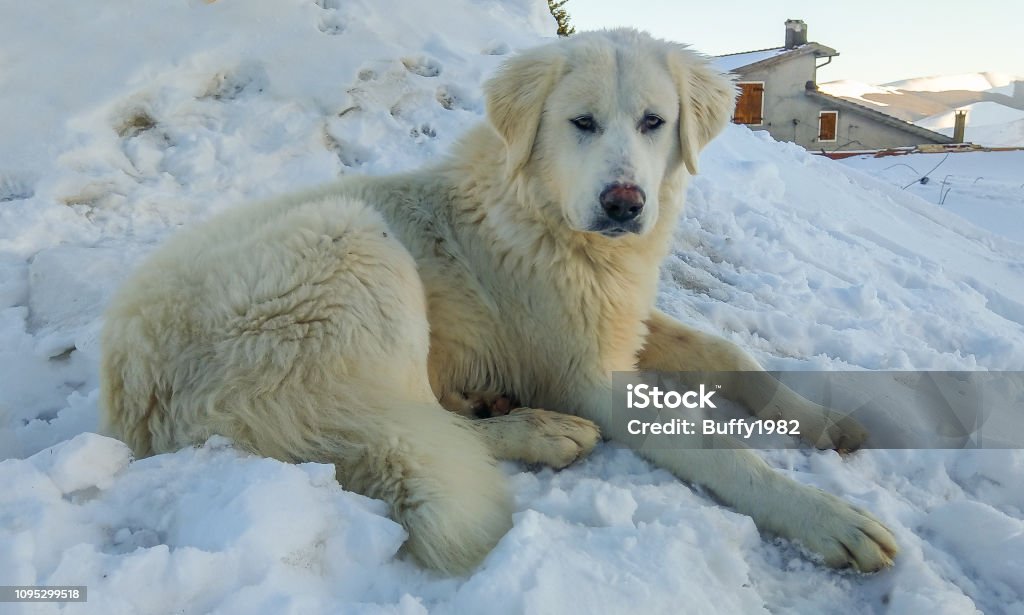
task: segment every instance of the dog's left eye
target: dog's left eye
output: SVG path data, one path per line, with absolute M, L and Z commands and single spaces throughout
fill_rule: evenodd
M 581 115 L 570 120 L 571 123 L 578 129 L 585 132 L 595 132 L 597 128 L 596 120 L 590 115 Z
M 661 127 L 665 122 L 661 117 L 655 114 L 646 114 L 641 123 L 641 131 L 646 132 L 655 130 Z

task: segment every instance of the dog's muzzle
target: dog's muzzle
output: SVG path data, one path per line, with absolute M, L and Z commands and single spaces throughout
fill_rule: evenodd
M 599 195 L 599 201 L 604 213 L 603 217 L 596 221 L 591 230 L 610 237 L 616 237 L 629 233 L 640 233 L 642 226 L 638 219 L 642 212 L 646 199 L 644 191 L 638 186 L 632 183 L 616 182 L 607 186 Z
M 611 221 L 621 223 L 632 221 L 641 214 L 646 200 L 646 196 L 643 190 L 635 184 L 617 182 L 607 186 L 600 194 L 599 201 L 606 215 Z

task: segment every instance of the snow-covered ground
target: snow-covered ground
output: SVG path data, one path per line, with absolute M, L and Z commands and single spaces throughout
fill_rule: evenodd
M 122 443 L 97 435 L 97 334 L 105 301 L 131 268 L 170 232 L 240 201 L 326 181 L 342 173 L 384 173 L 419 165 L 442 153 L 483 112 L 479 84 L 510 51 L 542 42 L 554 29 L 545 4 L 537 0 L 415 2 L 235 0 L 137 3 L 83 0 L 73 3 L 6 3 L 0 30 L 0 368 L 0 584 L 89 586 L 89 602 L 63 606 L 66 612 L 112 613 L 758 612 L 1024 613 L 1024 451 L 866 450 L 845 458 L 831 452 L 780 450 L 764 454 L 793 478 L 842 495 L 874 512 L 894 530 L 903 550 L 893 569 L 871 576 L 826 570 L 810 562 L 790 543 L 762 541 L 752 523 L 613 444 L 601 445 L 589 459 L 559 473 L 505 464 L 518 504 L 515 526 L 472 577 L 447 579 L 422 571 L 399 554 L 404 531 L 387 518 L 383 504 L 342 490 L 328 465 L 290 465 L 242 454 L 216 438 L 203 447 L 133 462 Z M 673 253 L 663 268 L 661 306 L 704 329 L 726 335 L 776 369 L 1024 369 L 1024 245 L 1014 240 L 1022 204 L 1010 184 L 1024 182 L 1024 163 L 980 153 L 972 170 L 950 157 L 925 186 L 901 187 L 929 170 L 931 160 L 884 159 L 914 166 L 904 181 L 871 161 L 837 163 L 732 125 L 704 154 Z M 930 192 L 953 170 L 958 177 L 942 208 Z M 57 613 L 61 607 L 0 604 L 0 612 Z M 994 211 L 992 220 L 975 214 L 983 201 Z
M 875 158 L 869 155 L 842 159 L 842 163 L 873 175 L 946 210 L 951 211 L 985 229 L 1024 244 L 1024 150 L 1009 151 L 926 154 L 922 153 Z M 925 183 L 919 181 L 927 175 Z

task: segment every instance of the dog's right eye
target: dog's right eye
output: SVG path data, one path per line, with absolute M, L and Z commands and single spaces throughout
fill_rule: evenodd
M 597 125 L 594 119 L 591 115 L 582 115 L 570 120 L 571 123 L 578 129 L 585 132 L 595 132 L 597 128 Z

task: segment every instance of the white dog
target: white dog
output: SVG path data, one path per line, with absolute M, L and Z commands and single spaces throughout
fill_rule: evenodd
M 170 239 L 124 286 L 109 308 L 103 340 L 102 399 L 109 428 L 142 455 L 171 451 L 221 433 L 250 451 L 284 460 L 333 462 L 342 486 L 386 501 L 409 534 L 407 549 L 425 565 L 450 573 L 471 571 L 511 526 L 511 503 L 495 458 L 565 466 L 592 449 L 600 435 L 623 438 L 625 427 L 612 419 L 610 372 L 636 370 L 746 371 L 738 401 L 769 410 L 760 415 L 798 419 L 812 443 L 854 449 L 866 434 L 851 420 L 831 421 L 822 408 L 775 384 L 754 361 L 732 344 L 676 323 L 654 307 L 659 263 L 665 256 L 699 152 L 727 123 L 735 93 L 732 83 L 687 49 L 627 29 L 578 35 L 512 57 L 486 85 L 488 123 L 470 130 L 443 164 L 408 174 L 376 178 L 349 178 L 318 191 L 237 209 Z M 890 564 L 897 548 L 889 531 L 866 513 L 831 495 L 786 479 L 748 450 L 686 450 L 663 448 L 639 452 L 684 480 L 699 483 L 769 532 L 800 541 L 830 564 L 874 571 Z M 470 420 L 483 403 L 502 410 L 512 399 L 525 406 L 502 416 Z

